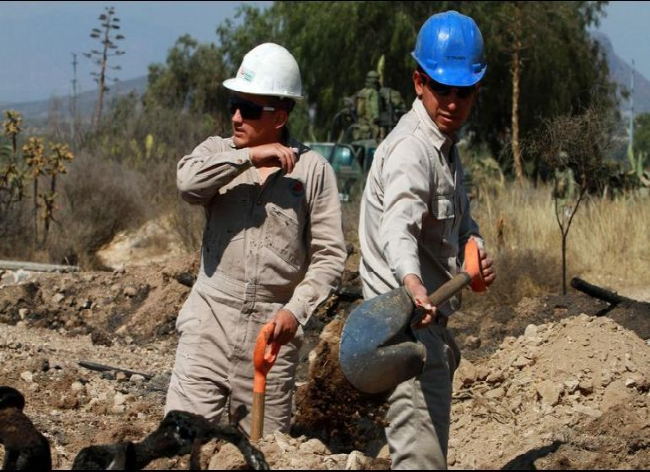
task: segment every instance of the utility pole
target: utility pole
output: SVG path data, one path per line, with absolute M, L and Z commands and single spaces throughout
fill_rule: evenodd
M 71 124 L 72 128 L 72 142 L 74 143 L 76 139 L 76 123 L 77 111 L 76 107 L 77 97 L 77 63 L 77 53 L 71 53 L 73 57 L 73 63 L 72 61 L 73 69 L 72 90 L 71 112 L 72 116 Z
M 632 60 L 631 88 L 630 99 L 631 107 L 629 129 L 629 136 L 630 138 L 628 150 L 628 155 L 632 164 L 634 163 L 634 79 L 635 71 L 634 60 Z

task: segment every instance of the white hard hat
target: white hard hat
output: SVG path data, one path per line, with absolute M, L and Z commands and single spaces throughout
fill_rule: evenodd
M 238 92 L 295 99 L 302 99 L 301 80 L 299 67 L 294 57 L 282 46 L 272 43 L 264 43 L 252 49 L 244 58 L 235 78 L 226 80 L 223 85 L 230 90 Z

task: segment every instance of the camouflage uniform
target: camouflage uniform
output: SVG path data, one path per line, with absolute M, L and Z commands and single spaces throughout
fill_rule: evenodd
M 378 73 L 374 71 L 369 71 L 366 77 L 366 87 L 355 94 L 358 120 L 358 126 L 353 139 L 376 139 L 379 135 L 380 101 Z

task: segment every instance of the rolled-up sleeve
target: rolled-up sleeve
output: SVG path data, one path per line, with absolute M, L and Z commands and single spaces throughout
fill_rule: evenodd
M 399 283 L 402 284 L 405 276 L 411 273 L 422 279 L 418 249 L 418 242 L 422 228 L 422 222 L 428 210 L 428 204 L 430 200 L 432 175 L 426 145 L 416 138 L 401 140 L 391 152 L 384 165 L 382 178 L 385 184 L 383 217 L 380 226 L 380 238 L 383 251 L 390 268 Z
M 319 162 L 313 183 L 308 190 L 312 193 L 311 198 L 309 236 L 308 240 L 310 262 L 305 276 L 295 289 L 292 297 L 285 307 L 294 314 L 300 323 L 304 325 L 315 310 L 339 285 L 347 254 L 342 228 L 341 211 L 335 174 L 330 165 Z
M 179 162 L 177 168 L 177 186 L 184 200 L 193 204 L 207 204 L 222 186 L 226 185 L 242 172 L 252 165 L 248 148 L 234 149 L 227 140 L 217 137 L 211 137 L 195 148 L 192 153 L 182 158 Z

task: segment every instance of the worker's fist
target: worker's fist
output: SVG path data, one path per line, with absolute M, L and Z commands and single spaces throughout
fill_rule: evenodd
M 486 252 L 483 249 L 479 249 L 479 253 L 481 268 L 482 275 L 486 286 L 490 286 L 494 282 L 496 278 L 496 274 L 494 266 L 494 262 L 492 258 L 488 256 Z
M 437 309 L 430 303 L 427 291 L 419 277 L 414 274 L 409 274 L 404 277 L 404 286 L 410 294 L 414 301 L 417 308 L 421 311 L 422 315 L 421 319 L 415 322 L 412 326 L 417 329 L 423 328 L 431 324 L 435 319 L 437 315 Z
M 296 163 L 298 152 L 298 148 L 290 148 L 278 143 L 271 143 L 249 148 L 249 157 L 254 167 L 281 167 L 287 174 L 291 173 Z
M 284 309 L 280 309 L 271 321 L 275 323 L 275 329 L 268 341 L 269 344 L 273 342 L 284 345 L 290 342 L 294 337 L 299 327 L 299 323 L 295 316 L 288 310 Z

